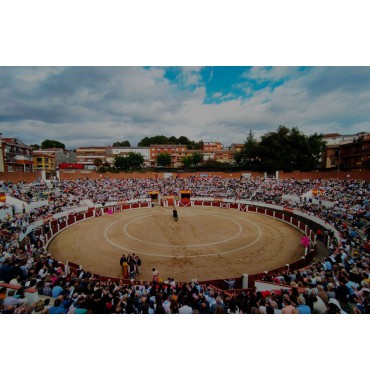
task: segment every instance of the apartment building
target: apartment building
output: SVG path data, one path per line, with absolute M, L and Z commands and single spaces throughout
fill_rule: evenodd
M 38 153 L 41 155 L 50 155 L 54 158 L 56 168 L 61 163 L 67 162 L 68 160 L 68 156 L 66 151 L 62 148 L 43 148 L 45 149 L 40 148 L 40 149 L 34 151 L 34 153 Z
M 24 143 L 20 139 L 14 138 L 8 138 L 2 137 L 2 134 L 0 134 L 0 172 L 32 172 L 33 168 L 32 148 Z
M 354 168 L 368 165 L 366 163 L 369 158 L 369 133 L 360 133 L 348 135 L 341 135 L 337 133 L 332 133 L 323 135 L 323 139 L 326 143 L 326 147 L 322 155 L 322 168 L 328 169 L 333 168 Z
M 243 149 L 244 145 L 244 144 L 233 143 L 232 145 L 231 143 L 230 150 L 234 152 L 239 152 Z
M 34 151 L 33 154 L 33 165 L 35 170 L 39 170 L 44 171 L 47 173 L 55 172 L 56 168 L 56 164 L 55 155 L 38 151 Z
M 205 152 L 212 152 L 219 151 L 223 149 L 223 146 L 221 142 L 202 142 L 201 145 L 201 150 Z
M 185 145 L 156 145 L 154 144 L 149 146 L 150 152 L 150 161 L 152 165 L 156 165 L 157 156 L 160 154 L 167 153 L 171 155 L 171 166 L 173 167 L 177 167 L 182 166 L 182 158 L 186 157 L 187 155 L 187 146 Z
M 361 133 L 350 143 L 340 145 L 339 156 L 339 162 L 340 168 L 348 169 L 359 168 L 370 168 L 370 133 Z
M 233 163 L 235 162 L 234 157 L 235 151 L 227 150 L 219 150 L 215 152 L 215 160 L 223 163 Z
M 83 164 L 85 169 L 96 169 L 96 163 L 99 162 L 104 165 L 107 161 L 107 158 L 109 147 L 81 147 L 76 149 L 76 158 L 77 164 Z

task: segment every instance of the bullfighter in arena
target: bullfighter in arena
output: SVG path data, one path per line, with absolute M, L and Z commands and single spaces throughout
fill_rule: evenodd
M 178 221 L 178 214 L 176 208 L 174 208 L 173 211 L 173 217 L 176 222 Z

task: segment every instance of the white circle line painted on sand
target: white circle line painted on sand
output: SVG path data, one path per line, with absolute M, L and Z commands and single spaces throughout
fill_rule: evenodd
M 107 226 L 104 232 L 104 236 L 109 243 L 118 248 L 130 252 L 135 251 L 136 254 L 140 254 L 150 256 L 158 257 L 177 258 L 191 258 L 206 257 L 217 256 L 238 251 L 249 247 L 253 245 L 259 241 L 262 235 L 262 231 L 257 224 L 251 221 L 238 216 L 235 217 L 241 219 L 255 226 L 259 233 L 258 237 L 252 242 L 244 246 L 236 248 L 237 249 L 232 250 L 214 253 L 210 254 L 188 255 L 171 255 L 157 254 L 140 251 L 126 248 L 120 245 L 113 242 L 107 235 L 108 229 L 115 224 L 121 222 L 123 218 L 119 220 L 114 222 Z
M 234 235 L 229 238 L 219 241 L 209 243 L 197 244 L 180 244 L 182 245 L 174 244 L 165 244 L 155 243 L 147 241 L 137 238 L 133 236 L 127 232 L 127 228 L 130 224 L 142 219 L 150 217 L 154 215 L 165 215 L 161 213 L 157 213 L 155 214 L 147 215 L 130 221 L 130 222 L 125 225 L 124 230 L 125 235 L 132 239 L 145 244 L 152 245 L 167 247 L 180 247 L 187 248 L 198 247 L 209 246 L 224 243 L 233 239 L 234 239 L 240 235 L 242 231 L 242 227 L 239 223 L 232 219 L 228 217 L 223 216 L 212 213 L 208 213 L 207 215 L 213 215 L 222 218 L 226 219 L 234 223 L 239 227 L 239 231 Z M 196 212 L 191 213 L 200 215 L 202 213 Z

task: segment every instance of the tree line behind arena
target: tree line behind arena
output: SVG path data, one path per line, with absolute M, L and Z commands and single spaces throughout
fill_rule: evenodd
M 323 140 L 323 135 L 315 133 L 308 136 L 301 131 L 296 127 L 290 128 L 280 125 L 275 132 L 269 132 L 261 136 L 259 142 L 252 131 L 248 133 L 241 152 L 236 152 L 234 158 L 235 164 L 219 162 L 215 160 L 204 161 L 198 157 L 190 157 L 182 163 L 185 168 L 193 167 L 213 170 L 215 169 L 226 170 L 230 169 L 274 172 L 278 170 L 289 171 L 297 170 L 306 171 L 320 169 L 321 157 L 325 144 Z M 187 149 L 196 150 L 200 150 L 203 140 L 194 141 L 185 136 L 181 136 L 178 138 L 174 136 L 167 137 L 163 135 L 157 135 L 149 137 L 147 136 L 138 142 L 138 147 L 147 147 L 152 144 L 167 145 L 165 144 L 179 145 L 177 144 L 186 145 Z M 143 163 L 137 153 L 136 155 L 117 162 L 114 168 L 103 167 L 103 171 L 116 170 L 125 170 L 140 169 Z M 60 147 L 66 147 L 63 143 L 53 140 L 44 140 L 41 144 L 41 148 Z M 114 142 L 112 146 L 132 146 L 128 140 Z M 166 161 L 166 157 L 159 157 L 165 161 L 157 164 L 165 167 L 169 165 Z M 37 143 L 32 146 L 38 148 Z

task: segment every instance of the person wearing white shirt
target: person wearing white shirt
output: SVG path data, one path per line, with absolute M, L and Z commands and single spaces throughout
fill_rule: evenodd
M 45 276 L 48 274 L 48 270 L 46 265 L 45 265 L 39 270 L 38 275 L 41 278 L 47 277 Z

